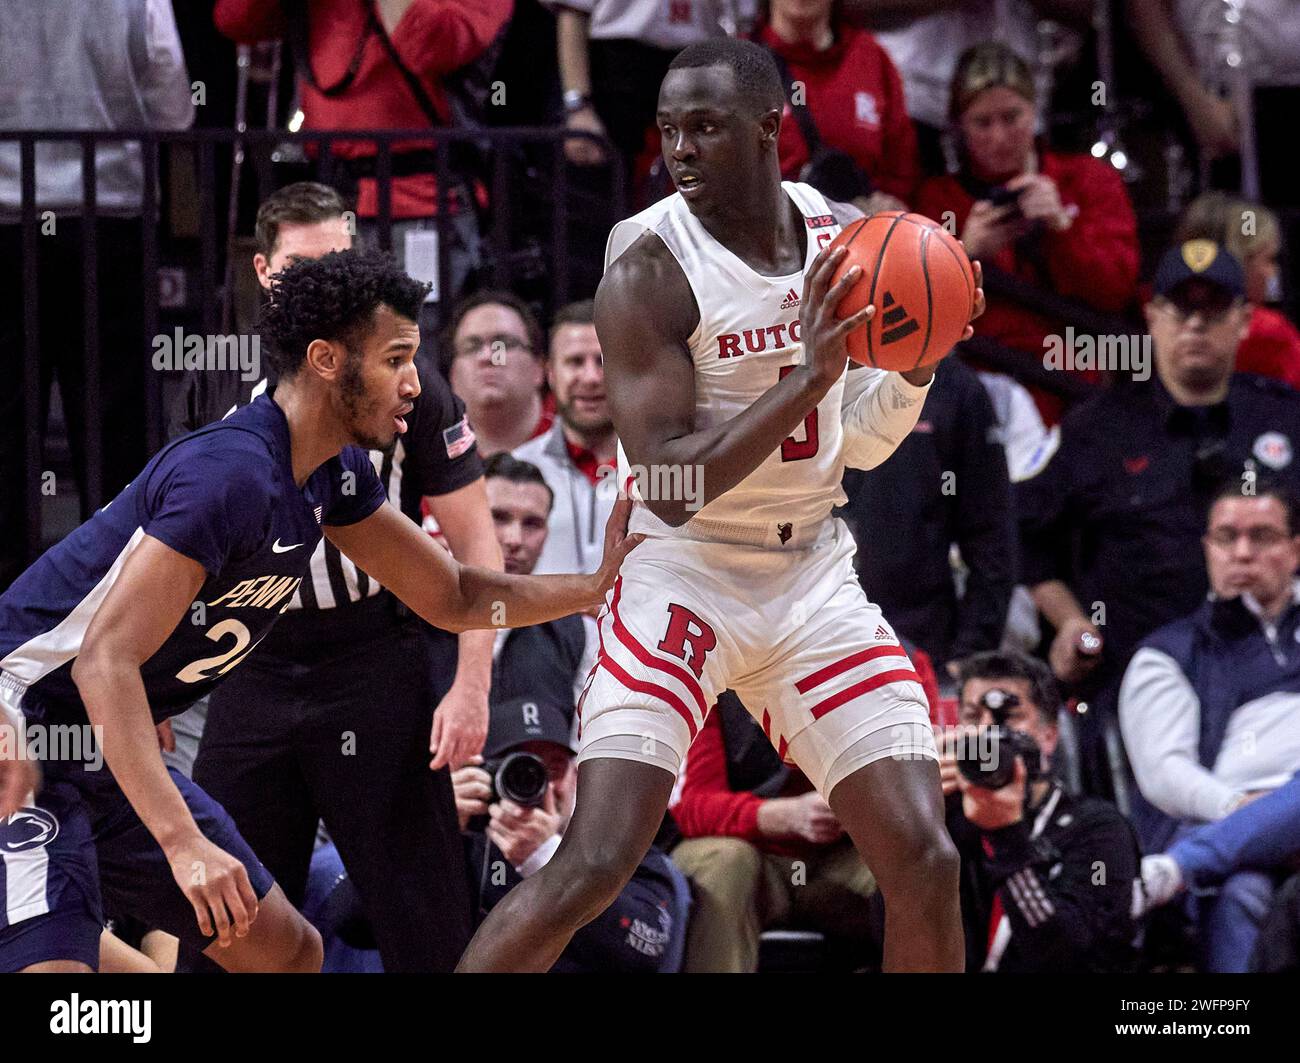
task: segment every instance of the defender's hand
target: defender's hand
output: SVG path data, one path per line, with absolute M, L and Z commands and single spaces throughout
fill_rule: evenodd
M 175 880 L 193 906 L 200 931 L 206 936 L 215 933 L 221 948 L 230 946 L 232 927 L 236 937 L 245 937 L 257 914 L 259 905 L 243 863 L 197 832 L 189 839 L 172 847 L 166 854 Z
M 623 560 L 646 537 L 640 533 L 628 534 L 627 528 L 633 505 L 632 498 L 621 493 L 616 501 L 606 525 L 603 558 L 601 566 L 591 578 L 593 582 L 592 606 L 598 610 L 606 594 L 613 586 Z

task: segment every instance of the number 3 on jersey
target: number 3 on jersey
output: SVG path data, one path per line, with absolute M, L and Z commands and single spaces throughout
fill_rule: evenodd
M 802 460 L 812 457 L 817 453 L 819 445 L 818 426 L 818 412 L 815 407 L 805 418 L 803 424 L 803 438 L 799 439 L 793 434 L 781 442 L 781 456 L 783 462 Z M 778 379 L 783 379 L 797 367 L 793 365 L 780 367 Z

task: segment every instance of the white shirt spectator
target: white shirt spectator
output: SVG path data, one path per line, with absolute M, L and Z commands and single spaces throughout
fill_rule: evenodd
M 548 524 L 548 535 L 534 571 L 538 574 L 559 573 L 591 573 L 599 568 L 603 558 L 605 527 L 618 496 L 617 481 L 613 475 L 600 478 L 595 485 L 574 464 L 567 451 L 562 421 L 558 417 L 551 430 L 517 447 L 513 452 L 514 457 L 531 463 L 540 469 L 554 496 Z
M 566 8 L 589 14 L 588 37 L 595 40 L 633 40 L 661 49 L 677 50 L 704 39 L 723 35 L 723 22 L 734 15 L 735 8 L 753 7 L 753 0 L 543 0 L 550 9 Z
M 0 0 L 0 130 L 183 130 L 193 123 L 194 107 L 171 0 Z M 98 212 L 111 216 L 134 216 L 141 211 L 143 171 L 139 144 L 121 142 L 99 145 L 96 154 Z M 78 215 L 82 202 L 82 150 L 76 142 L 37 145 L 37 207 Z M 0 220 L 15 221 L 21 212 L 19 143 L 0 140 Z
M 939 129 L 947 127 L 951 82 L 958 58 L 970 46 L 990 39 L 1002 41 L 1032 64 L 1037 50 L 1036 30 L 1038 18 L 1028 0 L 969 0 L 960 7 L 913 19 L 900 29 L 873 31 L 875 37 L 888 53 L 902 78 L 908 111 L 913 119 Z
M 1232 714 L 1212 770 L 1205 769 L 1198 757 L 1200 702 L 1195 690 L 1175 660 L 1150 646 L 1137 651 L 1127 669 L 1120 692 L 1119 713 L 1122 736 L 1134 774 L 1144 796 L 1167 815 L 1181 820 L 1216 821 L 1228 814 L 1242 795 L 1252 791 L 1277 789 L 1300 770 L 1300 694 L 1280 690 L 1241 705 Z M 1246 606 L 1259 613 L 1249 595 L 1244 596 Z M 1293 593 L 1300 602 L 1300 582 Z

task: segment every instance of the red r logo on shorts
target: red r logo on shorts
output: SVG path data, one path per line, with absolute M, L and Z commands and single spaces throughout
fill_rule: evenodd
M 679 658 L 685 662 L 697 678 L 701 678 L 705 657 L 716 647 L 717 639 L 715 633 L 709 624 L 687 607 L 674 603 L 669 603 L 668 608 L 670 619 L 666 635 L 658 644 L 657 648 Z M 691 652 L 688 660 L 686 647 L 689 642 Z

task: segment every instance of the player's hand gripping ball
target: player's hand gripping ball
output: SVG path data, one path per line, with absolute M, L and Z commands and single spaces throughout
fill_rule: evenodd
M 962 337 L 976 310 L 977 276 L 961 244 L 940 225 L 920 214 L 885 210 L 846 225 L 830 246 L 845 246 L 846 252 L 831 280 L 832 286 L 855 263 L 863 272 L 836 308 L 836 318 L 843 319 L 873 303 L 877 311 L 866 324 L 850 333 L 846 340 L 849 356 L 863 365 L 905 372 L 942 359 Z

